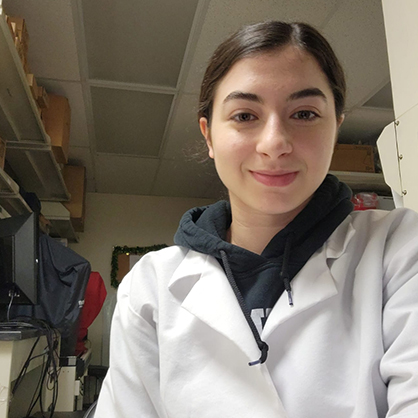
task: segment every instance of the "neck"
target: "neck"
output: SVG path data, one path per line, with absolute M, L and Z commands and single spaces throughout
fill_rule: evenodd
M 231 204 L 232 221 L 227 238 L 230 243 L 246 249 L 260 255 L 267 245 L 275 235 L 289 224 L 300 211 L 296 212 L 293 211 L 285 214 L 276 215 L 262 214 L 246 211 Z

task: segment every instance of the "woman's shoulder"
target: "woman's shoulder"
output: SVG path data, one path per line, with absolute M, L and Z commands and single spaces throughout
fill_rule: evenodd
M 123 280 L 118 290 L 118 299 L 125 297 L 127 300 L 127 307 L 139 315 L 145 315 L 145 311 L 153 311 L 158 310 L 158 306 L 166 303 L 169 296 L 167 291 L 176 277 L 190 276 L 193 272 L 197 274 L 201 272 L 206 260 L 209 256 L 190 250 L 184 247 L 174 245 L 157 251 L 153 251 L 146 254 L 139 260 Z
M 174 245 L 155 251 L 147 252 L 135 265 L 132 270 L 133 275 L 139 274 L 143 275 L 145 270 L 148 273 L 161 274 L 168 273 L 175 271 L 185 258 L 190 250 L 180 246 Z
M 378 219 L 378 218 L 382 219 L 383 218 L 392 219 L 405 218 L 403 217 L 414 219 L 418 219 L 418 213 L 412 209 L 404 208 L 395 208 L 397 209 L 389 210 L 375 209 L 355 211 L 351 212 L 351 216 L 361 219 L 369 219 L 374 218 Z
M 376 249 L 380 248 L 383 253 L 388 254 L 389 250 L 399 250 L 406 246 L 410 246 L 416 249 L 418 254 L 418 213 L 410 209 L 404 208 L 399 208 L 391 211 L 375 210 L 370 210 L 358 212 L 352 212 L 343 223 L 346 227 L 342 229 L 353 239 L 352 244 L 359 248 L 370 245 Z M 340 232 L 340 237 L 345 234 Z
M 184 263 L 193 264 L 201 264 L 207 256 L 178 245 L 174 245 L 156 251 L 152 251 L 144 255 L 135 265 L 123 280 L 123 282 L 128 282 L 132 292 L 132 288 L 155 287 L 163 284 L 165 287 L 175 273 Z
M 379 210 L 374 210 L 358 211 L 352 212 L 349 216 L 351 222 L 356 229 L 363 228 L 373 231 L 373 230 L 386 229 L 390 231 L 398 230 L 399 228 L 403 230 L 411 229 L 415 231 L 418 229 L 418 213 L 413 210 L 406 208 L 398 208 L 391 211 Z
M 378 210 L 356 211 L 351 213 L 340 225 L 331 236 L 328 241 L 328 247 L 339 253 L 343 249 L 347 249 L 349 244 L 351 248 L 356 248 L 356 251 L 363 251 L 367 245 L 385 252 L 388 246 L 400 248 L 408 244 L 412 244 L 418 248 L 418 213 L 410 209 L 401 208 L 390 211 Z

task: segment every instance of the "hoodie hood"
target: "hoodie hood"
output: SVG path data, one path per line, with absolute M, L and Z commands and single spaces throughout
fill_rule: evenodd
M 220 251 L 224 250 L 228 255 L 228 260 L 235 275 L 245 271 L 249 268 L 242 264 L 242 257 L 247 257 L 251 264 L 255 266 L 267 260 L 275 261 L 283 252 L 289 235 L 293 235 L 293 247 L 302 246 L 304 250 L 308 251 L 314 247 L 320 248 L 314 242 L 322 241 L 321 246 L 335 229 L 353 209 L 351 200 L 352 193 L 348 186 L 341 182 L 333 175 L 328 175 L 307 205 L 286 227 L 275 235 L 260 255 L 226 242 L 227 233 L 232 221 L 231 209 L 228 201 L 221 201 L 209 206 L 193 208 L 184 214 L 174 238 L 175 244 L 206 254 L 213 256 L 220 259 Z

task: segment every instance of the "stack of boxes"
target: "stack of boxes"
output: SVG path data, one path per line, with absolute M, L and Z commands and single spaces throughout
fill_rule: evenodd
M 70 106 L 67 98 L 51 94 L 47 96 L 49 103 L 48 107 L 44 108 L 42 113 L 42 117 L 46 131 L 50 137 L 52 148 L 56 161 L 61 164 L 68 164 L 69 140 L 70 134 L 71 112 Z
M 73 227 L 76 232 L 83 232 L 84 230 L 85 211 L 86 189 L 86 171 L 85 167 L 81 166 L 65 165 L 63 172 L 64 180 L 68 190 L 71 195 L 71 200 L 68 202 L 63 202 L 64 205 L 70 213 L 71 220 Z
M 7 16 L 6 20 L 12 34 L 17 51 L 22 63 L 25 73 L 30 73 L 27 57 L 28 48 L 29 40 L 29 36 L 24 19 L 19 17 L 11 17 Z
M 37 84 L 35 76 L 31 73 L 27 57 L 28 53 L 29 40 L 29 36 L 25 21 L 25 19 L 18 17 L 13 17 L 7 16 L 6 20 L 11 32 L 17 52 L 22 62 L 23 67 L 31 93 L 37 105 L 38 112 L 41 117 L 43 109 L 48 108 L 48 98 L 45 89 Z
M 68 190 L 71 195 L 71 202 L 62 202 L 70 212 L 71 220 L 75 231 L 80 232 L 84 231 L 85 203 L 86 177 L 85 167 L 68 165 L 69 144 L 71 115 L 71 109 L 67 98 L 60 96 L 47 93 L 44 87 L 38 85 L 35 77 L 30 70 L 27 58 L 29 40 L 29 36 L 26 25 L 25 19 L 18 17 L 13 17 L 7 16 L 6 20 L 9 27 L 19 56 L 22 62 L 23 67 L 31 93 L 35 101 L 38 112 L 44 125 L 46 131 L 51 140 L 52 151 L 56 160 L 63 168 L 63 176 Z M 0 168 L 4 166 L 5 143 L 0 139 Z

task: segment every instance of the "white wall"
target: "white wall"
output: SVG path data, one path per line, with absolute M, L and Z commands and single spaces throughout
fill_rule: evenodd
M 89 329 L 88 337 L 92 344 L 93 355 L 91 364 L 108 364 L 108 336 L 106 332 L 107 320 L 110 315 L 111 306 L 115 299 L 115 290 L 110 287 L 111 255 L 114 246 L 147 246 L 159 244 L 173 245 L 173 237 L 180 219 L 184 212 L 193 207 L 212 203 L 211 200 L 201 199 L 123 195 L 88 193 L 86 203 L 86 209 L 85 232 L 80 234 L 80 243 L 70 244 L 71 248 L 90 262 L 92 267 L 92 271 L 98 271 L 103 278 L 108 292 L 108 296 L 103 310 Z M 102 339 L 104 343 L 104 349 L 102 353 Z

